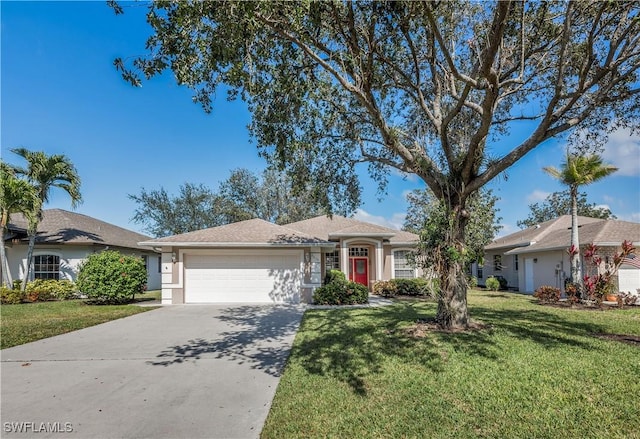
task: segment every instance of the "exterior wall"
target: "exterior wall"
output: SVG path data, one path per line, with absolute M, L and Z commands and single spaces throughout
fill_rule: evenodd
M 559 288 L 564 292 L 564 281 L 570 274 L 570 267 L 568 254 L 565 251 L 557 250 L 555 251 L 520 254 L 520 268 L 519 291 L 531 294 L 540 286 L 547 285 Z M 530 266 L 533 270 L 532 277 L 533 288 L 527 287 L 526 282 L 527 276 L 531 275 L 527 272 Z
M 34 256 L 43 255 L 57 255 L 60 259 L 60 279 L 64 279 L 75 281 L 77 277 L 79 265 L 91 254 L 103 250 L 103 248 L 85 245 L 59 245 L 55 246 L 45 245 L 35 245 L 33 253 Z M 15 244 L 11 245 L 7 245 L 7 258 L 9 266 L 9 276 L 11 283 L 15 280 L 24 278 L 28 246 L 23 244 Z M 124 254 L 136 256 L 140 257 L 145 254 L 148 258 L 149 264 L 147 287 L 148 291 L 161 288 L 160 275 L 158 272 L 157 253 L 138 251 L 131 249 L 116 249 Z
M 383 280 L 390 280 L 392 277 L 393 270 L 392 249 L 391 245 L 385 245 L 383 249 L 384 260 L 383 265 Z
M 482 266 L 483 276 L 482 278 L 478 278 L 479 285 L 485 285 L 486 279 L 492 276 L 503 276 L 507 281 L 507 288 L 519 288 L 519 275 L 522 269 L 522 255 L 518 255 L 518 269 L 516 269 L 515 256 L 513 255 L 504 255 L 503 252 L 497 251 L 487 251 L 484 258 L 484 262 Z M 494 266 L 494 257 L 498 255 L 502 257 L 502 270 L 496 270 Z M 477 276 L 477 269 L 472 275 Z

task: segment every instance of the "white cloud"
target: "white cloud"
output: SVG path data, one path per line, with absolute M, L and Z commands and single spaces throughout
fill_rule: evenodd
M 607 204 L 601 204 L 594 206 L 598 209 L 607 209 L 611 211 L 611 207 Z
M 536 189 L 531 193 L 527 196 L 527 200 L 530 204 L 531 203 L 537 202 L 544 201 L 550 194 L 551 193 Z
M 639 222 L 640 224 L 640 212 L 633 212 L 633 213 L 617 215 L 618 219 L 624 221 L 635 222 Z
M 620 169 L 613 175 L 626 176 L 640 176 L 640 135 L 631 135 L 629 130 L 625 129 L 621 129 L 609 135 L 609 139 L 602 155 L 606 162 L 611 163 Z
M 499 230 L 494 239 L 496 239 L 509 235 L 518 231 L 521 230 L 521 229 L 514 225 L 510 224 L 500 224 L 501 229 Z
M 603 197 L 604 201 L 610 204 L 615 204 L 617 201 L 619 204 L 619 200 L 611 196 L 605 194 Z
M 400 229 L 404 223 L 406 217 L 406 213 L 394 213 L 390 218 L 386 218 L 382 216 L 373 215 L 369 213 L 362 209 L 357 209 L 355 214 L 353 218 L 358 220 L 375 224 L 395 229 Z

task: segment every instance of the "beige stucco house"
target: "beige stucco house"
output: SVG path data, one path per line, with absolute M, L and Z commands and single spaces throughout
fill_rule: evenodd
M 43 218 L 39 225 L 33 254 L 31 280 L 39 278 L 46 279 L 61 279 L 75 280 L 78 272 L 78 267 L 89 255 L 106 249 L 117 250 L 125 254 L 143 257 L 147 268 L 147 290 L 161 289 L 160 265 L 160 254 L 149 247 L 139 246 L 138 242 L 150 239 L 148 236 L 81 214 L 60 209 L 48 209 L 43 211 Z M 21 214 L 12 214 L 8 229 L 9 233 L 4 237 L 7 255 L 9 281 L 23 279 L 25 275 L 28 244 L 27 229 L 27 222 Z
M 506 279 L 510 288 L 531 294 L 542 285 L 554 286 L 564 290 L 564 282 L 570 275 L 570 264 L 567 250 L 570 246 L 571 236 L 571 216 L 565 215 L 495 240 L 485 247 L 485 263 L 477 268 L 476 274 L 481 285 L 490 276 L 501 276 Z M 640 247 L 640 224 L 636 223 L 616 220 L 605 220 L 579 216 L 579 237 L 582 250 L 588 243 L 594 243 L 600 248 L 599 255 L 604 258 L 612 257 L 615 252 L 620 251 L 623 240 L 631 240 L 636 248 Z M 628 263 L 621 266 L 617 279 L 619 291 L 635 293 L 640 286 L 640 269 L 633 264 Z
M 415 246 L 419 238 L 414 234 L 335 215 L 331 218 L 323 216 L 281 226 L 259 219 L 255 219 L 163 238 L 141 242 L 140 244 L 162 252 L 162 302 L 166 304 L 243 302 L 266 303 L 288 303 L 311 302 L 314 289 L 321 286 L 326 270 L 338 269 L 344 272 L 348 278 L 371 288 L 376 281 L 402 277 L 415 277 L 419 272 L 407 262 L 407 255 Z

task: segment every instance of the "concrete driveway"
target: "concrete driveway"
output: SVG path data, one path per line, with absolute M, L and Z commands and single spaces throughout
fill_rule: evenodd
M 251 305 L 187 305 L 166 307 L 70 333 L 0 351 L 1 361 L 1 407 L 2 437 L 155 438 L 245 438 L 258 437 L 267 415 L 303 312 L 302 307 Z

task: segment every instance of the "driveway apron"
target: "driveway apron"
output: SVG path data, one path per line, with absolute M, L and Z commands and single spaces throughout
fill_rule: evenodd
M 165 307 L 70 333 L 0 351 L 1 361 L 1 407 L 2 437 L 155 438 L 247 438 L 258 437 L 267 415 L 303 312 L 303 307 L 266 305 L 185 305 Z

